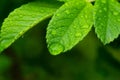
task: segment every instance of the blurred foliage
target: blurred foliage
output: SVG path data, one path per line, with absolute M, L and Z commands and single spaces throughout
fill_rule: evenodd
M 78 44 L 71 50 L 65 53 L 55 56 L 50 55 L 47 48 L 46 43 L 45 34 L 46 36 L 46 28 L 49 21 L 49 19 L 48 19 L 37 25 L 20 38 L 11 46 L 2 53 L 0 57 L 0 80 L 120 80 L 120 38 L 118 38 L 108 45 L 104 46 L 96 36 L 95 32 L 94 34 L 94 29 L 92 29 L 90 33 L 85 37 L 83 41 L 82 41 Z M 8 15 L 11 11 L 19 6 L 28 2 L 32 1 L 34 0 L 0 0 L 0 25 L 1 25 L 3 21 Z M 46 0 L 42 0 L 40 1 L 44 1 Z

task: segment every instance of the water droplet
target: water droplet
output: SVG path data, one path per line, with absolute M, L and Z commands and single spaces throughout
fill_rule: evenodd
M 106 11 L 107 11 L 107 8 L 102 8 Z
M 85 29 L 90 27 L 88 26 L 90 25 L 85 24 L 87 25 L 82 26 L 82 28 L 86 28 Z
M 118 15 L 120 13 L 116 12 L 113 12 L 113 15 Z
M 78 26 L 73 26 L 73 28 L 76 28 Z
M 56 16 L 60 16 L 60 14 L 56 14 Z
M 67 3 L 64 5 L 69 6 L 69 4 Z
M 85 15 L 85 19 L 86 18 L 89 16 Z
M 49 46 L 49 50 L 52 55 L 57 55 L 61 53 L 64 49 L 63 45 L 62 45 L 59 43 L 54 43 Z
M 19 17 L 20 18 L 22 18 L 24 16 L 20 14 Z
M 70 14 L 70 11 L 68 10 L 64 11 L 68 14 Z
M 98 20 L 101 20 L 101 18 L 98 18 Z
M 102 11 L 103 10 L 99 10 L 100 14 Z
M 120 19 L 117 20 L 120 22 Z
M 79 32 L 75 34 L 76 37 L 80 37 L 81 35 L 81 33 Z
M 81 16 L 81 18 L 84 18 L 84 16 Z
M 55 35 L 57 33 L 56 30 L 52 30 L 51 33 L 53 35 Z
M 96 15 L 96 11 L 94 11 L 94 15 Z

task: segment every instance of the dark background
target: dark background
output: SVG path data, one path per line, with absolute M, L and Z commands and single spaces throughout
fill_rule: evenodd
M 46 28 L 48 23 L 50 19 L 48 19 L 40 23 L 30 30 L 7 49 L 0 55 L 0 80 L 120 80 L 120 38 L 118 38 L 109 44 L 105 46 L 103 45 L 97 37 L 95 33 L 93 28 L 89 34 L 71 50 L 61 54 L 57 56 L 54 56 L 50 55 L 49 51 L 48 51 L 45 37 L 46 33 Z M 1 27 L 3 21 L 8 15 L 8 14 L 16 8 L 20 7 L 21 5 L 36 0 L 0 0 L 0 25 Z M 50 1 L 48 0 L 39 0 L 42 1 Z

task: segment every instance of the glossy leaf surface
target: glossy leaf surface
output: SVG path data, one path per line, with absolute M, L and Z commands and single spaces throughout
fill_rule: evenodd
M 117 38 L 120 33 L 120 4 L 115 0 L 96 0 L 95 7 L 95 23 L 94 23 L 96 34 L 97 32 L 98 39 L 99 37 L 101 41 L 105 44 L 109 43 L 115 39 L 116 38 Z
M 56 10 L 57 7 L 59 7 L 51 4 L 49 4 L 38 2 L 32 2 L 27 4 L 26 4 L 16 9 L 12 12 L 9 15 L 5 20 L 3 23 L 1 30 L 0 41 L 0 52 L 7 48 L 8 47 L 17 39 L 21 36 L 27 31 L 33 27 L 40 22 L 49 17 L 51 17 Z
M 93 22 L 93 5 L 92 7 L 91 3 L 85 2 L 84 0 L 82 1 L 74 0 L 72 1 L 67 2 L 61 7 L 59 8 L 51 20 L 48 26 L 47 31 L 47 37 L 46 35 L 49 51 L 52 53 L 50 54 L 56 55 L 62 52 L 64 52 L 71 49 L 73 47 L 80 41 L 84 38 L 91 29 Z M 75 2 L 77 1 L 77 3 Z

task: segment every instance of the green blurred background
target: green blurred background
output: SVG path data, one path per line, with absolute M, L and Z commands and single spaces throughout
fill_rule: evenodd
M 48 19 L 40 23 L 30 30 L 7 49 L 0 55 L 0 80 L 120 80 L 120 37 L 115 40 L 108 45 L 104 46 L 97 37 L 94 31 L 94 27 L 91 31 L 84 39 L 71 50 L 65 53 L 63 53 L 57 56 L 54 56 L 50 55 L 49 51 L 48 51 L 45 37 L 46 33 L 46 28 L 48 23 L 50 19 Z M 0 27 L 1 25 L 4 20 L 9 14 L 12 11 L 23 4 L 36 0 L 0 0 Z M 50 1 L 48 0 L 40 0 L 43 1 Z

